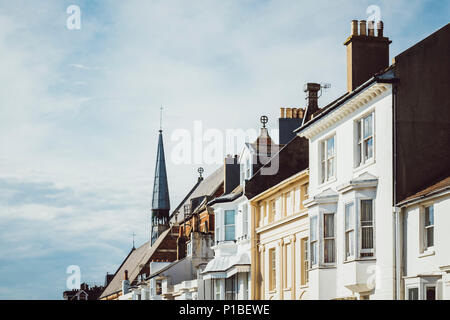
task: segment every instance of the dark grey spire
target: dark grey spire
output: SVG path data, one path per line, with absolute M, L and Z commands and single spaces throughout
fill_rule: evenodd
M 155 171 L 152 202 L 152 219 L 151 242 L 152 245 L 163 231 L 164 232 L 169 226 L 169 217 L 170 205 L 167 175 L 163 143 L 162 130 L 159 130 L 159 136 Z

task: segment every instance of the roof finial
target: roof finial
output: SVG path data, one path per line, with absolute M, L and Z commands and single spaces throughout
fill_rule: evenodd
M 199 175 L 199 179 L 202 179 L 203 178 L 202 175 L 204 171 L 205 170 L 201 167 L 199 167 L 198 170 Z
M 161 104 L 160 111 L 160 128 L 159 132 L 162 132 L 162 116 L 163 108 Z
M 135 249 L 135 235 L 137 235 L 133 232 L 132 236 L 133 238 L 133 249 Z
M 268 123 L 268 117 L 264 115 L 262 116 L 261 116 L 260 120 L 263 125 L 263 128 L 266 128 L 266 124 Z

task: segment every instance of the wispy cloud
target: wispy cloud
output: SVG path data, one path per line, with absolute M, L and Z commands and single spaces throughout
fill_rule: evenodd
M 373 1 L 245 1 L 117 1 L 95 2 L 84 0 L 77 1 L 82 11 L 82 29 L 74 32 L 66 29 L 66 7 L 74 1 L 40 2 L 17 0 L 0 3 L 0 185 L 0 298 L 60 298 L 65 284 L 65 268 L 70 264 L 79 264 L 87 281 L 101 281 L 106 271 L 113 272 L 131 246 L 131 233 L 136 231 L 139 243 L 147 240 L 149 231 L 149 213 L 160 105 L 165 107 L 164 131 L 167 159 L 171 151 L 170 132 L 178 128 L 192 129 L 193 120 L 202 120 L 206 128 L 257 128 L 260 115 L 268 114 L 270 127 L 275 127 L 279 107 L 304 105 L 303 82 L 329 82 L 333 85 L 320 99 L 321 106 L 345 91 L 345 50 L 342 43 L 348 35 L 350 19 L 365 19 L 367 8 Z M 385 34 L 393 39 L 391 50 L 393 56 L 448 22 L 449 3 L 443 2 L 394 0 L 378 1 L 386 29 Z M 176 166 L 169 162 L 168 169 L 173 208 L 196 181 L 198 164 Z M 204 166 L 209 173 L 215 166 Z

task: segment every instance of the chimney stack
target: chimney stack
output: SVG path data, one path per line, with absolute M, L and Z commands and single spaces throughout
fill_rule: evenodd
M 124 280 L 122 282 L 122 295 L 129 293 L 130 287 L 130 283 L 128 277 L 128 270 L 125 270 L 124 273 Z
M 306 111 L 304 117 L 303 123 L 305 123 L 313 118 L 313 114 L 319 109 L 318 106 L 318 93 L 321 89 L 321 85 L 317 83 L 308 83 L 304 85 L 304 91 L 306 94 L 306 98 L 307 102 Z
M 377 34 L 375 37 L 375 21 L 369 21 L 367 30 L 366 20 L 359 21 L 359 34 L 358 31 L 358 20 L 352 20 L 351 25 L 351 34 L 344 44 L 347 48 L 347 82 L 348 92 L 351 92 L 376 74 L 389 66 L 389 45 L 391 42 L 388 38 L 383 36 L 383 21 L 377 22 Z
M 228 154 L 226 159 L 225 157 L 224 166 L 224 194 L 228 194 L 232 191 L 239 185 L 240 181 L 240 168 L 239 159 L 237 155 L 233 156 Z
M 280 110 L 280 118 L 278 119 L 279 129 L 279 144 L 286 144 L 292 140 L 296 135 L 292 132 L 301 126 L 303 119 L 303 115 L 304 113 L 302 108 L 286 108 L 282 107 Z

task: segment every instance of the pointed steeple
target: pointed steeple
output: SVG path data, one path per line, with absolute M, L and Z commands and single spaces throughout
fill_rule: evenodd
M 165 158 L 163 142 L 162 130 L 160 127 L 159 134 L 158 145 L 154 181 L 152 203 L 152 216 L 151 239 L 151 245 L 155 242 L 159 235 L 169 228 L 169 219 L 170 203 Z

